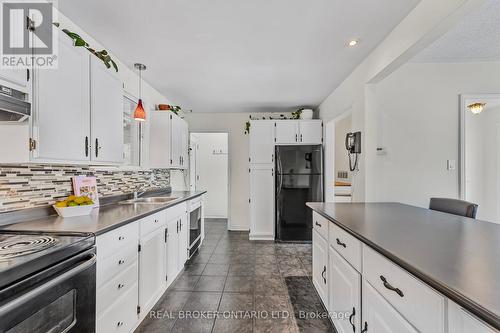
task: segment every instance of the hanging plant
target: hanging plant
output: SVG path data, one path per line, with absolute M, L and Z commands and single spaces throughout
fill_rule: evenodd
M 91 53 L 101 60 L 108 69 L 112 67 L 118 72 L 117 64 L 113 61 L 111 57 L 106 50 L 97 51 L 89 46 L 89 44 L 79 35 L 66 29 L 61 29 L 65 34 L 73 40 L 75 47 L 83 47 Z M 53 25 L 59 28 L 60 24 L 54 21 Z
M 249 121 L 248 120 L 245 124 L 245 128 L 243 129 L 245 129 L 244 133 L 245 135 L 250 133 L 250 125 L 251 125 Z
M 169 110 L 177 115 L 178 115 L 181 110 L 181 107 L 179 106 L 170 106 Z

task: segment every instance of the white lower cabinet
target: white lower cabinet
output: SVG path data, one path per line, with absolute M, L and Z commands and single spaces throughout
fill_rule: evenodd
M 479 320 L 474 316 L 455 303 L 448 300 L 448 321 L 449 333 L 498 333 L 498 331 L 490 327 Z
M 362 328 L 363 332 L 376 333 L 417 333 L 418 331 L 413 328 L 381 295 L 365 280 L 363 280 L 362 291 L 363 289 L 362 298 L 363 323 Z
M 274 240 L 274 230 L 275 226 L 274 221 L 274 170 L 272 164 L 264 164 L 262 165 L 251 165 L 249 169 L 250 175 L 250 196 L 249 200 L 250 210 L 250 240 Z
M 357 271 L 330 246 L 328 260 L 329 272 L 328 276 L 329 280 L 329 312 L 332 313 L 332 320 L 336 328 L 338 333 L 342 333 L 359 332 L 361 324 L 361 274 Z M 348 317 L 340 316 L 340 312 L 348 311 Z
M 97 332 L 101 332 L 105 333 L 116 332 L 124 333 L 131 332 L 135 327 L 137 323 L 136 303 L 137 303 L 138 286 L 136 282 L 123 296 L 115 301 L 114 305 L 102 314 L 97 321 Z
M 327 308 L 328 306 L 328 283 L 327 285 L 328 277 L 328 271 L 327 267 L 328 263 L 328 242 L 323 238 L 319 234 L 314 228 L 313 230 L 312 256 L 313 262 L 312 273 L 313 283 L 321 299 Z
M 165 255 L 166 265 L 166 276 L 167 286 L 171 284 L 179 272 L 178 268 L 180 262 L 178 253 L 179 249 L 178 224 L 178 220 L 172 219 L 167 222 L 166 235 Z
M 143 238 L 142 236 L 140 240 L 139 265 L 139 303 L 140 309 L 149 309 L 154 305 L 166 286 L 165 261 L 165 253 L 164 249 L 165 245 L 164 236 L 164 228 L 160 227 Z M 140 312 L 142 318 L 146 314 L 145 310 Z

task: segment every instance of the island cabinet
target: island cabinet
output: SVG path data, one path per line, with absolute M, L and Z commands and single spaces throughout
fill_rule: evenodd
M 132 332 L 146 316 L 168 287 L 173 282 L 183 269 L 188 256 L 188 235 L 189 229 L 187 215 L 188 202 L 184 201 L 158 212 L 97 236 L 96 241 L 97 250 L 96 287 L 96 333 L 123 332 Z
M 313 212 L 313 265 L 312 278 L 315 289 L 329 312 L 332 322 L 339 333 L 361 332 L 366 333 L 402 333 L 406 332 L 447 333 L 463 333 L 467 332 L 482 333 L 498 332 L 487 325 L 399 266 L 368 246 L 339 226 L 316 212 Z

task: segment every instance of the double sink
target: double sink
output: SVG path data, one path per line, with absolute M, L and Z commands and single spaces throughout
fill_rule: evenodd
M 147 197 L 146 198 L 142 198 L 132 199 L 119 202 L 122 204 L 163 204 L 178 199 L 177 197 Z

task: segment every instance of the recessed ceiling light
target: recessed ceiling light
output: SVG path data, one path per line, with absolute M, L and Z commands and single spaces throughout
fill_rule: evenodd
M 357 46 L 359 44 L 359 40 L 357 39 L 353 39 L 352 41 L 351 39 L 348 43 L 348 46 L 351 47 Z

